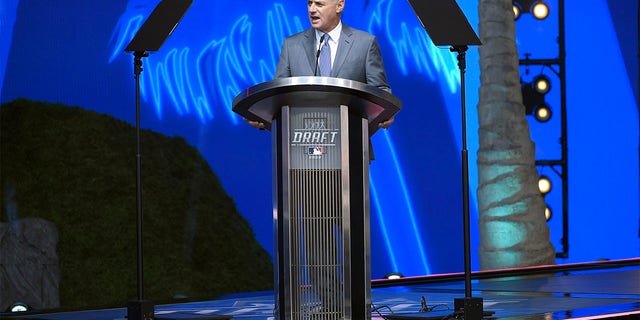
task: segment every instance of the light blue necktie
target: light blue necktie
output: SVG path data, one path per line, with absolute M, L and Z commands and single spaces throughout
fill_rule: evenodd
M 331 75 L 331 50 L 329 44 L 330 36 L 327 34 L 323 34 L 324 39 L 320 54 L 319 61 L 320 76 L 325 76 L 327 77 Z

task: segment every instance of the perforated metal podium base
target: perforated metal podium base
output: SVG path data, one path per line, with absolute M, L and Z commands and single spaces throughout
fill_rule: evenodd
M 378 124 L 393 117 L 401 108 L 401 101 L 390 93 L 364 83 L 347 79 L 309 76 L 281 78 L 255 85 L 241 92 L 234 100 L 232 110 L 247 119 L 263 122 L 273 135 L 273 205 L 276 274 L 275 279 L 276 303 L 274 313 L 278 320 L 317 318 L 324 319 L 371 319 L 371 290 L 369 228 L 369 137 L 379 129 Z
M 276 317 L 283 320 L 332 319 L 370 319 L 370 289 L 368 219 L 368 123 L 360 118 L 350 117 L 347 106 L 302 108 L 283 107 L 280 122 L 275 122 L 276 134 L 273 148 L 279 150 L 277 159 L 274 159 L 274 176 L 278 177 L 274 186 L 276 215 L 277 277 Z M 354 153 L 351 149 L 354 145 L 358 151 Z

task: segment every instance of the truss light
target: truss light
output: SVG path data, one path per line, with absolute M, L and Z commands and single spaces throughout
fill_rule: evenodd
M 549 8 L 546 4 L 541 1 L 539 1 L 534 4 L 532 8 L 532 12 L 534 17 L 539 20 L 543 20 L 547 18 L 549 14 Z
M 552 184 L 549 178 L 543 175 L 541 176 L 540 176 L 538 181 L 538 185 L 540 192 L 544 195 L 548 194 L 551 190 L 552 188 Z
M 538 105 L 535 110 L 534 114 L 534 118 L 538 121 L 542 123 L 546 122 L 550 120 L 552 116 L 552 111 L 550 107 L 545 103 L 544 104 Z

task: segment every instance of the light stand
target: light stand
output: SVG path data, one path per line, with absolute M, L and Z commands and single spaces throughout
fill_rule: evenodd
M 458 66 L 460 70 L 461 91 L 462 147 L 461 153 L 462 169 L 463 224 L 464 242 L 464 264 L 465 286 L 465 298 L 454 298 L 454 316 L 463 315 L 464 320 L 473 320 L 482 319 L 484 315 L 482 298 L 472 298 L 471 275 L 470 229 L 468 157 L 466 129 L 465 75 L 466 63 L 466 53 L 469 45 L 481 45 L 480 41 L 460 8 L 454 0 L 408 0 L 421 23 L 436 46 L 450 46 L 450 51 L 457 53 Z

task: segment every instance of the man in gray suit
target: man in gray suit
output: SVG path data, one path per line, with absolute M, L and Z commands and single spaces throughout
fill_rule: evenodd
M 392 91 L 387 81 L 379 46 L 375 37 L 369 33 L 349 27 L 340 20 L 344 7 L 344 0 L 307 0 L 308 14 L 312 28 L 285 38 L 274 78 L 282 78 L 302 76 L 327 76 L 352 80 L 368 84 L 389 92 Z M 320 307 L 315 310 L 308 310 L 304 305 L 310 302 L 309 296 L 298 288 L 291 294 L 291 305 L 300 316 L 311 313 L 313 319 L 342 319 L 344 305 L 342 299 L 343 294 L 341 268 L 342 260 L 340 247 L 342 228 L 331 216 L 340 211 L 340 200 L 332 202 L 336 207 L 326 207 L 326 199 L 341 199 L 340 189 L 326 185 L 326 179 L 321 179 L 322 171 L 310 176 L 307 187 L 291 198 L 300 200 L 292 206 L 301 208 L 297 218 L 301 219 L 300 233 L 295 235 L 304 245 L 300 249 L 304 251 L 293 250 L 292 264 L 300 269 L 294 273 L 293 284 L 306 277 L 310 280 L 312 289 L 319 299 Z M 378 124 L 382 128 L 388 128 L 395 120 L 391 118 Z M 263 129 L 264 123 L 248 121 L 252 126 Z M 306 189 L 315 190 L 313 194 L 306 194 Z
M 388 84 L 380 50 L 376 37 L 366 32 L 349 27 L 340 20 L 344 7 L 344 0 L 307 0 L 308 14 L 311 24 L 311 28 L 291 36 L 284 40 L 274 78 L 282 78 L 298 76 L 327 76 L 352 80 L 368 84 L 391 93 L 391 88 Z M 340 319 L 343 306 L 340 300 L 342 288 L 335 283 L 341 283 L 339 267 L 341 258 L 332 252 L 339 249 L 340 233 L 329 220 L 320 216 L 331 216 L 331 212 L 338 212 L 340 208 L 325 208 L 325 212 L 314 212 L 313 208 L 319 206 L 312 203 L 304 204 L 308 209 L 299 214 L 311 217 L 304 230 L 323 230 L 319 234 L 303 235 L 302 240 L 306 245 L 306 261 L 310 264 L 308 274 L 312 287 L 322 303 L 322 311 L 318 315 L 320 319 Z M 324 202 L 326 198 L 339 198 L 338 191 L 322 185 L 322 179 L 317 179 L 314 190 L 325 190 L 321 195 L 310 202 Z M 395 119 L 391 118 L 379 124 L 381 128 L 388 128 Z M 320 244 L 317 239 L 323 239 Z
M 344 0 L 308 0 L 308 11 L 312 28 L 286 38 L 283 44 L 279 61 L 274 78 L 282 78 L 294 76 L 310 76 L 317 75 L 316 61 L 321 47 L 320 40 L 323 35 L 327 34 L 330 38 L 326 41 L 331 49 L 332 68 L 329 76 L 353 80 L 369 84 L 390 92 L 390 88 L 388 84 L 379 47 L 376 38 L 371 34 L 352 28 L 341 22 L 341 15 L 344 5 Z
M 366 32 L 349 27 L 341 21 L 341 16 L 344 9 L 344 0 L 307 0 L 309 18 L 312 27 L 285 39 L 282 48 L 274 78 L 282 78 L 300 76 L 312 76 L 321 75 L 318 71 L 318 65 L 320 58 L 321 45 L 327 43 L 330 49 L 331 64 L 329 76 L 362 82 L 379 88 L 391 93 L 391 88 L 387 82 L 386 75 L 379 46 L 376 37 Z M 393 123 L 394 117 L 379 124 L 380 128 L 387 128 Z M 264 123 L 249 121 L 252 126 L 263 129 Z M 329 38 L 325 42 L 323 36 Z

